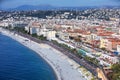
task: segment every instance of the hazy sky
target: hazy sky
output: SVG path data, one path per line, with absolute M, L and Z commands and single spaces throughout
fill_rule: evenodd
M 47 4 L 55 6 L 98 6 L 113 5 L 120 5 L 120 0 L 0 0 L 0 6 L 3 8 L 11 8 L 16 7 L 22 5 L 36 5 Z

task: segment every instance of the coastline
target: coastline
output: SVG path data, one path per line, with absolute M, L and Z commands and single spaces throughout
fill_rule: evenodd
M 78 71 L 78 67 L 81 65 L 79 65 L 72 60 L 70 59 L 59 51 L 50 46 L 46 44 L 40 43 L 42 44 L 37 43 L 26 38 L 21 36 L 5 30 L 1 29 L 0 28 L 1 33 L 17 41 L 23 45 L 29 48 L 34 51 L 38 54 L 51 66 L 54 71 L 56 75 L 58 80 L 74 80 L 72 79 L 77 80 L 88 80 L 90 79 L 86 79 L 84 76 L 83 78 L 83 74 Z

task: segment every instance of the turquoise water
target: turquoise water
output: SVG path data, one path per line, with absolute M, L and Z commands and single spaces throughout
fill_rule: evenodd
M 53 70 L 40 56 L 33 51 L 29 49 L 12 39 L 6 36 L 4 36 L 0 34 L 0 80 L 57 80 Z

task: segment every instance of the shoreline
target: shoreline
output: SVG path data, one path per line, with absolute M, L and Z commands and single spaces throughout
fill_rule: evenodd
M 2 31 L 3 29 L 0 30 L 1 32 L 1 33 L 15 40 L 28 48 L 34 51 L 49 64 L 53 70 L 56 76 L 57 80 L 74 80 L 72 79 L 77 80 L 88 80 L 90 79 L 86 79 L 84 75 L 77 70 L 77 68 L 81 65 L 79 65 L 72 60 L 70 59 L 59 51 L 48 45 L 43 43 L 40 43 L 40 44 L 30 40 L 24 37 L 13 33 L 5 30 L 3 31 Z

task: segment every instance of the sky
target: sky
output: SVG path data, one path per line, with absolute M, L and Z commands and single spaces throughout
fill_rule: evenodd
M 49 5 L 56 6 L 67 7 L 65 6 L 69 7 L 73 7 L 78 6 L 76 7 L 83 6 L 111 6 L 120 5 L 120 0 L 0 0 L 0 7 L 5 8 L 13 8 L 23 5 Z

